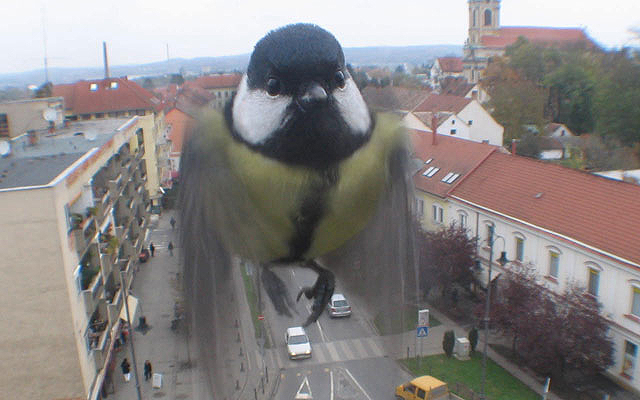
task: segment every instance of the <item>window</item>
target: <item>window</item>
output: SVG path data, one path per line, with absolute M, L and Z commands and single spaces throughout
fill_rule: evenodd
M 492 17 L 491 12 L 488 8 L 484 13 L 484 26 L 491 26 L 492 22 Z
M 419 217 L 424 215 L 424 201 L 421 199 L 416 199 L 416 211 Z
M 451 135 L 456 135 L 456 129 L 451 129 L 450 132 Z
M 467 224 L 467 217 L 466 213 L 462 212 L 459 213 L 459 219 L 458 217 L 460 228 L 466 228 Z
M 477 10 L 473 10 L 473 26 L 476 27 L 477 25 Z
M 469 120 L 468 123 L 469 127 L 470 126 L 473 124 L 473 120 Z
M 633 377 L 634 370 L 636 362 L 637 352 L 637 345 L 631 342 L 625 340 L 625 349 L 623 361 L 622 366 L 622 371 L 621 371 L 623 375 L 629 378 Z
M 118 88 L 118 82 L 112 81 L 110 84 L 110 89 L 114 89 L 114 90 Z
M 426 394 L 425 390 L 421 389 L 418 389 L 418 391 L 417 396 L 422 399 L 425 399 L 425 394 Z
M 424 164 L 428 164 L 432 162 L 433 160 L 434 159 L 430 158 L 424 162 L 426 163 Z
M 486 247 L 489 247 L 493 239 L 493 225 L 489 224 L 487 224 L 486 227 L 486 235 L 485 239 Z
M 440 181 L 444 182 L 448 184 L 451 184 L 461 175 L 453 172 L 451 172 L 449 173 Z
M 558 278 L 559 268 L 559 259 L 560 255 L 559 253 L 554 251 L 550 251 L 549 254 L 549 276 L 550 276 L 557 279 Z
M 429 167 L 423 174 L 423 176 L 430 177 L 431 177 L 437 173 L 440 169 L 441 168 L 435 167 Z
M 590 295 L 598 297 L 599 280 L 599 276 L 600 272 L 597 270 L 593 268 L 589 268 L 588 285 L 587 290 Z
M 632 289 L 632 307 L 631 314 L 635 316 L 640 318 L 640 288 L 634 286 Z
M 9 135 L 8 118 L 7 114 L 0 114 L 0 136 L 7 136 Z
M 444 218 L 443 217 L 443 208 L 436 204 L 435 203 L 432 207 L 432 213 L 433 221 L 438 224 L 443 223 Z
M 453 120 L 451 121 L 452 125 L 455 125 L 455 120 Z
M 90 86 L 90 90 L 93 91 L 97 91 L 98 89 L 98 84 L 96 83 L 91 83 Z
M 516 250 L 516 260 L 520 262 L 522 262 L 524 257 L 524 238 L 518 237 L 515 238 Z

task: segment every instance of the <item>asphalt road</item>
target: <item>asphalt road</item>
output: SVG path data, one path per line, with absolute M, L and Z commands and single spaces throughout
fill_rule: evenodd
M 312 358 L 304 360 L 289 360 L 284 341 L 285 328 L 301 325 L 309 314 L 312 302 L 303 296 L 296 305 L 296 314 L 292 318 L 276 314 L 269 301 L 265 302 L 265 313 L 276 348 L 272 349 L 283 367 L 280 373 L 280 384 L 276 399 L 293 400 L 297 393 L 310 393 L 313 399 L 344 399 L 363 400 L 392 399 L 395 386 L 411 378 L 392 358 L 387 356 L 381 338 L 377 336 L 364 313 L 358 311 L 362 306 L 351 301 L 352 317 L 331 318 L 324 312 L 316 323 L 309 326 L 306 330 L 312 344 Z M 311 286 L 315 281 L 316 275 L 312 270 L 285 267 L 274 270 L 287 285 L 294 301 L 299 289 L 304 286 Z M 335 293 L 343 293 L 347 299 L 352 300 L 337 281 Z

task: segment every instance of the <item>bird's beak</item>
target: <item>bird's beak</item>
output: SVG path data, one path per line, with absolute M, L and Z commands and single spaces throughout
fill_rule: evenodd
M 303 112 L 309 111 L 309 110 L 318 105 L 325 103 L 328 99 L 328 95 L 325 89 L 319 84 L 315 82 L 313 82 L 305 87 L 297 97 L 296 102 Z

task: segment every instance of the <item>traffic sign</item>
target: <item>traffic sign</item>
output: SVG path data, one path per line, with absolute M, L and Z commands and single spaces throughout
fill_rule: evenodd
M 263 321 L 264 319 L 264 315 L 258 315 L 258 320 Z
M 423 327 L 428 327 L 429 325 L 429 309 L 423 309 L 418 311 L 418 326 L 420 327 L 425 326 Z
M 424 326 L 421 326 L 417 328 L 417 337 L 424 337 L 428 336 L 428 327 Z

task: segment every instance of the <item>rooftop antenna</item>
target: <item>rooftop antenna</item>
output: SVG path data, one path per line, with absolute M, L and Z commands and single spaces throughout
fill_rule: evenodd
M 169 45 L 170 44 L 166 43 L 166 47 L 167 65 L 167 73 L 169 76 L 170 72 L 170 64 L 169 59 L 170 61 L 169 52 Z
M 109 70 L 108 60 L 107 53 L 107 46 L 105 41 L 103 41 L 103 55 L 104 63 L 105 75 L 105 79 L 107 79 L 110 77 Z
M 44 63 L 45 79 L 45 83 L 50 81 L 49 80 L 48 67 L 47 44 L 46 28 L 45 19 L 45 8 L 43 5 L 42 12 L 42 25 L 43 33 L 44 55 Z

